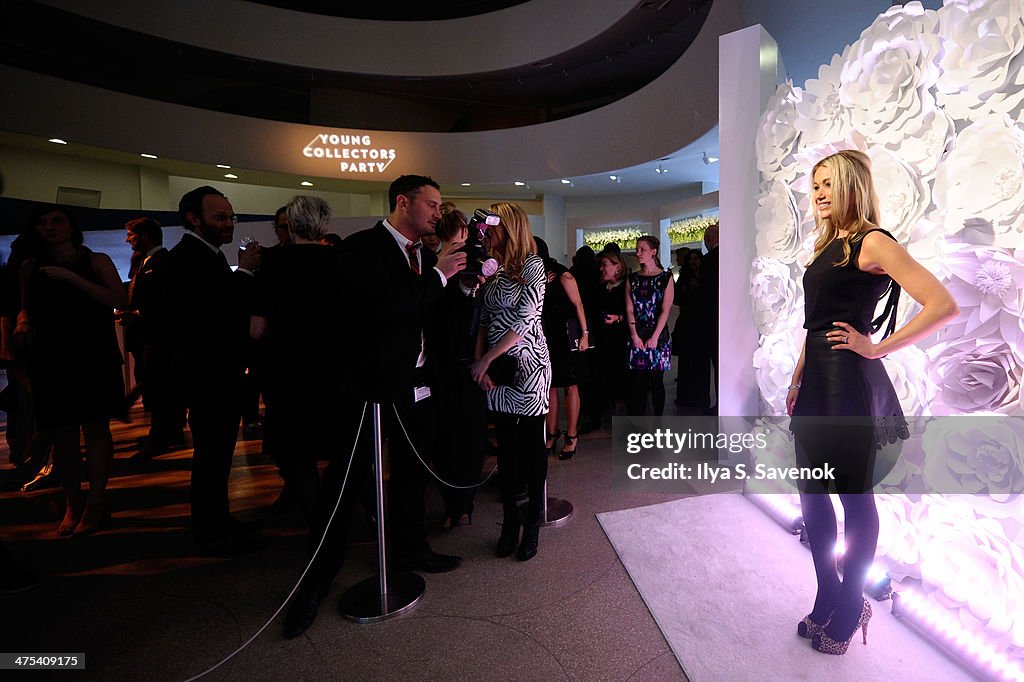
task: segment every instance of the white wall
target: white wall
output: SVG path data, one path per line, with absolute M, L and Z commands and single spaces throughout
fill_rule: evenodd
M 42 202 L 55 202 L 57 197 L 57 187 L 64 186 L 101 191 L 99 208 L 113 208 L 136 209 L 143 208 L 139 166 L 97 161 L 9 146 L 0 146 L 0 171 L 3 175 L 3 196 Z M 166 206 L 144 206 L 156 210 L 167 210 Z M 147 186 L 154 184 L 149 177 Z
M 362 216 L 375 214 L 373 197 L 369 194 L 354 194 L 319 191 L 314 188 L 298 187 L 294 189 L 256 185 L 227 181 L 216 181 L 178 176 L 169 176 L 169 193 L 175 210 L 181 196 L 194 188 L 204 185 L 211 185 L 226 194 L 236 212 L 252 214 L 273 214 L 293 197 L 300 194 L 315 196 L 323 199 L 331 205 L 335 215 L 342 216 Z M 385 196 L 384 203 L 388 203 Z
M 750 265 L 755 255 L 755 221 L 758 175 L 755 153 L 755 138 L 759 119 L 777 84 L 778 52 L 775 41 L 758 25 L 721 36 L 720 44 L 720 232 L 719 356 L 721 360 L 719 414 L 725 416 L 753 416 L 758 414 L 758 389 L 751 359 L 758 344 L 758 336 L 752 316 L 749 292 Z

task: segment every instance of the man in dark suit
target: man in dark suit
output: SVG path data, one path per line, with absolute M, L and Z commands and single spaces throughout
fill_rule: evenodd
M 425 176 L 409 175 L 398 178 L 389 189 L 390 215 L 372 228 L 347 237 L 342 244 L 345 271 L 350 278 L 346 288 L 352 295 L 347 302 L 353 322 L 352 344 L 342 355 L 348 362 L 351 428 L 352 442 L 364 402 L 379 402 L 391 466 L 388 497 L 392 564 L 397 570 L 450 571 L 459 566 L 460 558 L 433 552 L 427 543 L 424 525 L 424 500 L 426 472 L 408 444 L 402 428 L 397 424 L 392 407 L 397 410 L 405 430 L 422 456 L 429 460 L 434 413 L 429 360 L 424 348 L 424 327 L 434 304 L 440 299 L 448 279 L 465 267 L 466 253 L 456 252 L 462 243 L 457 241 L 437 255 L 422 246 L 422 237 L 432 233 L 440 217 L 441 198 L 438 184 Z M 340 513 L 334 521 L 320 551 L 290 609 L 285 624 L 285 637 L 297 637 L 313 623 L 320 603 L 343 562 L 348 529 L 362 477 L 368 472 L 373 454 L 369 447 L 371 428 L 368 409 L 359 446 L 347 478 Z M 326 515 L 332 511 L 348 468 L 349 450 L 331 461 L 323 478 Z
M 703 351 L 708 362 L 712 363 L 714 371 L 715 404 L 705 409 L 704 414 L 713 415 L 718 413 L 719 365 L 718 301 L 719 297 L 719 261 L 718 257 L 719 227 L 717 223 L 705 229 L 704 242 L 708 250 L 701 265 L 700 278 L 698 289 L 699 297 L 699 332 L 704 342 Z
M 165 266 L 158 277 L 160 296 L 156 302 L 163 310 L 143 310 L 143 315 L 161 320 L 160 327 L 169 340 L 169 363 L 187 409 L 194 447 L 190 498 L 193 535 L 203 553 L 211 554 L 237 554 L 257 549 L 263 544 L 252 528 L 229 515 L 228 482 L 240 418 L 239 394 L 243 369 L 243 349 L 248 336 L 249 298 L 253 284 L 252 272 L 259 264 L 259 248 L 255 244 L 239 254 L 239 270 L 232 272 L 220 247 L 232 242 L 236 216 L 228 199 L 216 189 L 204 185 L 184 195 L 179 203 L 179 213 L 186 230 L 182 240 L 169 252 Z
M 136 386 L 129 398 L 130 403 L 141 392 L 146 410 L 150 413 L 151 425 L 147 442 L 132 458 L 136 461 L 149 459 L 168 451 L 172 445 L 181 441 L 184 424 L 184 408 L 175 406 L 166 363 L 160 362 L 161 352 L 160 348 L 166 342 L 158 337 L 155 325 L 142 315 L 141 311 L 157 294 L 157 275 L 164 265 L 169 251 L 163 246 L 163 236 L 161 224 L 152 218 L 137 218 L 126 223 L 126 241 L 131 245 L 134 256 L 141 260 L 128 286 L 128 310 L 122 311 L 120 322 L 125 328 L 125 345 L 134 357 Z

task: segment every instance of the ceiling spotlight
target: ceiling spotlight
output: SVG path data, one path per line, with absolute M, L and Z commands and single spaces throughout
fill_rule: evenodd
M 572 179 L 564 178 L 560 179 L 561 184 L 571 186 L 569 187 L 574 187 L 574 183 Z
M 619 175 L 609 175 L 609 179 L 616 184 L 621 183 L 621 176 Z
M 312 187 L 314 183 L 305 180 L 299 183 L 301 184 L 299 185 L 307 187 Z
M 232 173 L 231 173 L 224 174 L 224 177 L 230 179 L 236 179 L 239 177 L 238 176 Z
M 515 180 L 514 185 L 517 186 L 521 187 L 526 185 L 526 183 L 522 181 L 516 181 Z
M 702 152 L 702 159 L 705 165 L 709 165 L 719 161 L 719 157 L 715 156 L 709 156 L 706 152 Z
M 220 164 L 216 164 L 217 169 L 218 168 L 225 169 L 231 169 L 231 167 L 230 165 Z
M 64 145 L 68 144 L 65 140 L 58 138 L 50 138 L 47 142 Z
M 669 172 L 669 170 L 665 168 L 659 163 L 655 170 L 657 174 L 664 174 Z
M 460 184 L 462 185 L 460 186 L 467 187 L 471 186 L 471 183 L 468 182 L 464 182 Z
M 152 159 L 156 159 L 159 158 L 155 155 L 146 153 L 140 153 L 140 157 Z

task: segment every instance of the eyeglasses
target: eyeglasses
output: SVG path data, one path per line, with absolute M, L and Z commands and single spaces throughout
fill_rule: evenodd
M 238 216 L 234 214 L 217 213 L 211 216 L 214 221 L 223 223 L 225 222 L 229 222 L 237 224 L 238 220 Z

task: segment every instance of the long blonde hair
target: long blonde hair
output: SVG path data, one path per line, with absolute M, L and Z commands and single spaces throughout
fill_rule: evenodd
M 830 217 L 825 219 L 819 216 L 816 202 L 812 199 L 815 221 L 818 232 L 811 261 L 815 260 L 834 239 L 841 239 L 844 257 L 833 264 L 838 267 L 848 265 L 852 252 L 851 245 L 860 240 L 868 230 L 877 227 L 879 219 L 878 199 L 871 175 L 870 158 L 862 152 L 855 150 L 844 150 L 818 161 L 812 169 L 812 180 L 818 169 L 824 167 L 831 173 L 832 197 Z M 841 230 L 848 231 L 845 237 L 838 236 Z
M 502 228 L 506 231 L 506 238 L 504 244 L 500 247 L 494 249 L 494 255 L 511 279 L 519 282 L 523 281 L 522 271 L 528 255 L 537 253 L 537 247 L 532 234 L 527 214 L 518 204 L 507 202 L 498 202 L 490 206 L 490 210 L 500 216 Z

